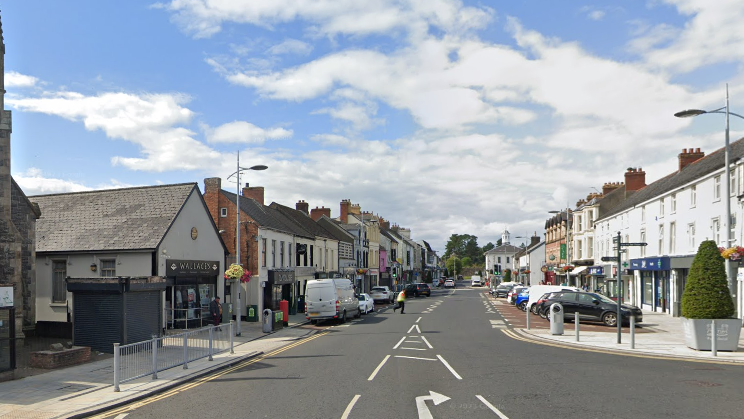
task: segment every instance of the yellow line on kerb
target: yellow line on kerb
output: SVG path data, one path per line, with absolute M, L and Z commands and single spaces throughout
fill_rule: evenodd
M 520 335 L 512 330 L 501 329 L 503 333 L 513 339 L 535 344 L 574 350 L 631 357 L 660 360 L 676 361 L 700 363 L 737 366 L 744 366 L 744 364 L 722 361 L 701 359 L 685 358 L 672 357 L 660 355 L 638 354 L 623 352 L 594 348 L 580 347 L 573 345 L 542 341 L 530 339 Z
M 330 332 L 325 331 L 277 349 L 269 353 L 244 361 L 225 369 L 220 370 L 197 379 L 195 381 L 179 386 L 167 391 L 127 405 L 113 410 L 108 411 L 91 417 L 95 419 L 113 417 L 120 413 L 132 411 L 149 404 L 172 396 L 198 386 L 202 384 L 266 359 L 310 341 L 326 335 Z

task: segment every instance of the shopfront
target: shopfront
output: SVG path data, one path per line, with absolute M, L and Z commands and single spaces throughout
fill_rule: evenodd
M 640 295 L 640 304 L 642 309 L 651 310 L 656 312 L 671 313 L 671 308 L 670 257 L 658 257 L 654 258 L 631 259 L 631 270 L 638 272 L 637 275 L 639 281 Z
M 209 313 L 209 304 L 217 294 L 218 286 L 218 280 L 225 280 L 220 274 L 220 261 L 169 260 L 166 266 L 167 287 L 165 294 L 165 320 L 167 328 L 187 329 L 205 326 L 211 324 L 212 320 Z M 223 303 L 231 303 L 227 297 Z
M 280 309 L 280 301 L 287 300 L 289 304 L 290 313 L 296 313 L 298 298 L 298 290 L 296 284 L 296 278 L 294 269 L 275 269 L 268 271 L 268 279 L 265 284 L 264 289 L 264 295 L 263 308 L 277 311 Z

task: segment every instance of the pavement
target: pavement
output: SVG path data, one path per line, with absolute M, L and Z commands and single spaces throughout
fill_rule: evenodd
M 515 327 L 504 329 L 506 334 L 519 339 L 576 349 L 609 352 L 625 355 L 669 359 L 676 359 L 699 362 L 728 363 L 744 364 L 744 333 L 740 334 L 738 351 L 717 351 L 717 356 L 713 356 L 712 351 L 698 351 L 687 347 L 681 318 L 658 312 L 643 311 L 643 321 L 634 334 L 634 341 L 631 342 L 630 328 L 626 326 L 622 328 L 619 344 L 617 336 L 617 328 L 583 322 L 579 326 L 579 338 L 577 342 L 574 322 L 564 322 L 564 333 L 555 335 L 551 333 L 549 322 L 531 314 L 530 328 L 526 328 L 526 321 L 516 322 L 515 313 L 519 313 L 517 318 L 521 320 L 526 317 L 526 313 L 508 304 L 504 298 L 496 298 L 489 296 L 488 298 L 497 310 L 502 313 L 509 323 L 517 323 Z
M 199 377 L 275 350 L 315 333 L 318 329 L 311 327 L 300 327 L 308 323 L 303 313 L 289 316 L 289 326 L 270 333 L 263 333 L 261 322 L 241 322 L 241 336 L 234 337 L 234 353 L 226 351 L 213 356 L 213 362 L 205 358 L 188 363 L 188 369 L 178 366 L 158 373 L 158 378 L 154 380 L 150 376 L 120 384 L 120 392 L 114 392 L 113 379 L 113 362 L 112 358 L 54 370 L 12 381 L 0 382 L 0 419 L 24 419 L 79 418 L 92 416 L 100 412 L 133 402 L 151 395 L 163 392 L 180 384 L 194 380 Z

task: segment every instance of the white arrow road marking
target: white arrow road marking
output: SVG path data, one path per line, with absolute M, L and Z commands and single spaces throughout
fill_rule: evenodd
M 414 357 L 397 355 L 394 357 L 399 358 L 415 359 L 420 360 L 435 361 L 438 359 L 424 358 L 418 357 Z
M 502 419 L 510 419 L 505 415 L 498 409 L 486 400 L 483 396 L 479 395 L 476 395 L 477 398 L 488 407 Z
M 421 331 L 417 324 L 414 324 L 408 331 L 407 333 L 411 333 L 414 328 L 419 332 L 417 333 L 421 333 Z
M 393 348 L 393 349 L 397 349 L 404 341 L 406 338 L 406 336 L 404 336 Z
M 341 419 L 347 419 L 353 407 L 360 397 L 360 395 L 355 395 L 347 407 L 342 416 Z
M 390 357 L 390 355 L 387 355 L 381 362 L 373 372 L 368 379 L 368 381 L 372 381 L 380 370 Z
M 424 336 L 421 336 L 421 338 L 426 344 L 430 349 L 433 349 L 433 347 Z
M 419 419 L 434 419 L 426 404 L 426 400 L 433 400 L 434 405 L 438 405 L 450 399 L 450 398 L 442 394 L 430 391 L 430 395 L 426 396 L 419 396 L 415 398 L 418 415 Z
M 441 355 L 437 355 L 437 356 L 441 361 L 450 371 L 458 380 L 462 380 L 462 378 L 444 359 Z

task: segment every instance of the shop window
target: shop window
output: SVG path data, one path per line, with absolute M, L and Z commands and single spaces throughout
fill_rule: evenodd
M 116 259 L 107 259 L 105 260 L 100 260 L 100 271 L 101 277 L 116 277 Z
M 653 296 L 653 280 L 651 272 L 643 272 L 642 285 L 643 292 L 642 295 L 642 303 L 647 304 L 653 304 L 654 301 Z
M 67 299 L 65 279 L 67 275 L 66 270 L 67 261 L 53 261 L 52 295 L 52 303 L 64 303 Z

